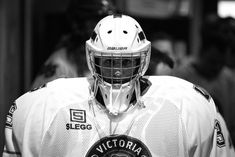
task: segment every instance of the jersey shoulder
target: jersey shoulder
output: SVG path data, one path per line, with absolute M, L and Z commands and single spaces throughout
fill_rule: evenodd
M 202 141 L 206 139 L 211 134 L 214 129 L 214 125 L 217 113 L 215 105 L 213 100 L 207 92 L 201 87 L 180 78 L 169 76 L 152 76 L 148 78 L 150 82 L 151 80 L 152 85 L 149 90 L 146 94 L 146 98 L 151 106 L 156 106 L 152 108 L 158 108 L 157 112 L 161 111 L 161 109 L 167 106 L 170 108 L 174 108 L 178 113 L 183 125 L 185 126 L 186 132 L 193 136 L 202 134 L 204 137 L 200 137 Z
M 49 115 L 53 115 L 54 114 L 62 108 L 63 108 L 72 103 L 77 102 L 77 103 L 82 102 L 88 99 L 89 95 L 89 84 L 86 78 L 60 78 L 46 84 L 40 87 L 30 91 L 21 96 L 17 99 L 16 99 L 15 103 L 17 107 L 15 117 L 19 116 L 19 120 L 21 117 L 21 115 L 32 115 L 29 113 L 33 113 L 37 114 L 37 111 L 44 111 Z
M 155 96 L 156 95 L 160 95 L 164 94 L 165 96 L 165 98 L 178 97 L 182 98 L 182 99 L 186 98 L 191 99 L 199 99 L 206 100 L 206 102 L 208 102 L 213 101 L 213 100 L 209 93 L 202 87 L 198 85 L 192 83 L 188 81 L 181 78 L 176 77 L 172 76 L 150 76 L 149 79 L 150 83 L 151 81 L 151 86 L 149 89 L 149 93 L 150 93 Z M 157 94 L 152 94 L 155 93 Z
M 87 79 L 88 78 L 83 77 L 79 78 L 60 78 L 52 81 L 28 92 L 23 95 L 16 100 L 17 103 L 21 103 L 27 106 L 29 102 L 32 105 L 36 103 L 48 103 L 52 101 L 61 102 L 68 100 L 75 99 L 76 97 L 76 101 L 83 101 L 83 100 L 88 98 L 89 94 L 89 83 Z
M 198 85 L 192 83 L 180 78 L 172 76 L 152 76 L 148 78 L 150 79 L 149 80 L 152 84 L 149 90 L 146 94 L 146 97 L 160 98 L 166 100 L 173 102 L 176 106 L 182 110 L 186 109 L 189 110 L 201 112 L 207 112 L 209 111 L 216 112 L 215 104 L 214 103 L 213 99 L 207 91 L 202 87 Z

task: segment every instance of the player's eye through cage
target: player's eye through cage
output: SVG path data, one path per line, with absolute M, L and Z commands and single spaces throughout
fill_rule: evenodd
M 142 72 L 144 65 L 146 62 L 147 50 L 146 52 L 128 53 L 116 53 L 96 52 L 95 54 L 91 52 L 89 53 L 90 55 L 90 61 L 93 71 L 97 76 L 99 78 L 102 80 L 111 84 L 123 84 L 129 82 L 133 79 L 135 78 Z

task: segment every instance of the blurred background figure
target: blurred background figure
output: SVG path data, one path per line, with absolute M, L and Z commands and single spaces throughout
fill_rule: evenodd
M 160 33 L 155 33 L 152 38 L 151 43 L 152 46 L 151 55 L 150 65 L 146 75 L 170 75 L 174 67 L 175 59 L 174 48 L 173 44 L 173 40 L 171 36 L 166 33 L 162 32 L 158 32 Z
M 172 34 L 163 31 L 161 32 L 156 32 L 151 35 L 152 48 L 150 65 L 148 70 L 146 74 L 149 75 L 172 75 L 172 72 L 180 66 L 183 62 L 187 62 L 190 60 L 190 56 L 188 56 L 187 51 L 188 51 L 185 42 L 179 39 L 175 39 Z
M 233 142 L 235 142 L 235 116 L 234 112 L 235 108 L 235 81 L 233 72 L 235 60 L 234 54 L 235 40 L 235 21 L 232 17 L 221 18 L 216 15 L 212 14 L 213 15 L 208 15 L 202 23 L 201 32 L 201 44 L 200 51 L 197 57 L 188 60 L 181 65 L 173 71 L 172 75 L 183 78 L 196 84 L 204 88 L 211 94 L 214 99 L 219 111 L 221 112 L 225 119 L 228 125 L 229 130 L 230 130 Z
M 174 67 L 174 61 L 169 55 L 165 53 L 160 51 L 154 47 L 152 45 L 151 52 L 151 57 L 148 70 L 147 69 L 146 75 L 171 75 L 172 71 Z
M 86 76 L 89 74 L 86 62 L 85 51 L 84 43 L 90 36 L 96 23 L 103 17 L 110 14 L 115 12 L 115 8 L 111 1 L 107 0 L 70 0 L 67 9 L 66 14 L 68 22 L 71 25 L 70 30 L 67 34 L 63 35 L 60 41 L 55 47 L 54 51 L 45 62 L 42 66 L 40 71 L 38 73 L 32 84 L 32 88 L 36 88 L 48 82 L 60 77 L 71 77 Z

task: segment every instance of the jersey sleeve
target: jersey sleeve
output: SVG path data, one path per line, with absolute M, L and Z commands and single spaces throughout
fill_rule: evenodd
M 43 115 L 44 106 L 43 100 L 45 100 L 47 93 L 42 88 L 37 90 L 28 92 L 23 95 L 16 100 L 11 107 L 8 114 L 6 119 L 5 132 L 5 142 L 3 154 L 3 157 L 13 157 L 30 156 L 28 157 L 38 156 L 38 154 L 43 133 L 43 129 L 45 128 L 46 122 L 45 120 L 35 114 Z
M 216 157 L 235 157 L 234 149 L 227 126 L 224 119 L 223 118 L 216 108 L 215 104 L 212 97 L 210 95 L 206 90 L 199 86 L 194 85 L 194 87 L 193 87 L 197 93 L 203 97 L 205 98 L 203 99 L 208 101 L 204 101 L 203 106 L 200 107 L 203 108 L 207 108 L 207 110 L 204 110 L 204 114 L 211 114 L 210 119 L 209 117 L 207 118 L 211 120 L 209 121 L 211 122 L 207 124 L 213 124 L 211 131 L 213 133 L 209 133 L 208 136 L 207 140 L 205 140 L 202 150 L 206 148 L 209 150 L 205 150 L 201 152 L 203 153 L 205 152 L 207 153 L 203 155 L 205 156 Z M 201 134 L 203 134 L 207 131 L 203 128 Z M 204 119 L 203 122 L 206 122 L 206 119 Z M 212 141 L 211 139 L 210 137 L 212 137 Z M 201 119 L 201 114 L 200 117 Z M 209 154 L 211 155 L 206 155 Z
M 208 92 L 199 86 L 194 85 L 190 88 L 194 89 L 182 92 L 183 96 L 182 105 L 182 118 L 186 129 L 187 139 L 188 155 L 191 157 L 235 157 L 234 150 L 230 138 L 229 132 L 227 128 L 226 124 L 222 116 L 218 113 L 213 99 Z
M 13 104 L 11 108 L 7 117 L 5 132 L 5 138 L 6 140 L 3 155 L 3 157 L 33 157 L 40 156 L 41 152 L 42 144 L 46 133 L 58 112 L 64 108 L 72 103 L 76 102 L 82 102 L 87 99 L 88 94 L 88 81 L 84 78 L 78 78 L 74 79 L 58 79 L 46 84 L 42 86 L 37 89 L 32 90 L 26 93 L 17 99 Z
M 211 153 L 210 156 L 211 157 L 235 157 L 235 153 L 234 148 L 232 141 L 230 137 L 230 134 L 225 122 L 223 118 L 220 113 L 217 113 L 217 118 L 215 119 L 214 130 L 213 140 Z
M 16 103 L 14 102 L 11 107 L 8 113 L 6 118 L 5 131 L 5 143 L 3 153 L 3 157 L 20 157 L 21 155 L 21 153 L 19 149 L 18 144 L 15 137 L 13 133 L 12 126 L 12 119 L 14 111 L 17 109 Z

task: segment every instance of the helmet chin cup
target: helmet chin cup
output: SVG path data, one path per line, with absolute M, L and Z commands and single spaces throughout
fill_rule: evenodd
M 105 106 L 109 114 L 117 115 L 126 111 L 127 111 L 130 106 L 130 101 L 134 90 L 133 85 L 128 84 L 124 85 L 120 85 L 122 86 L 118 88 L 114 88 L 113 85 L 109 84 L 110 85 L 106 84 L 101 85 L 100 83 L 99 87 L 104 100 Z

